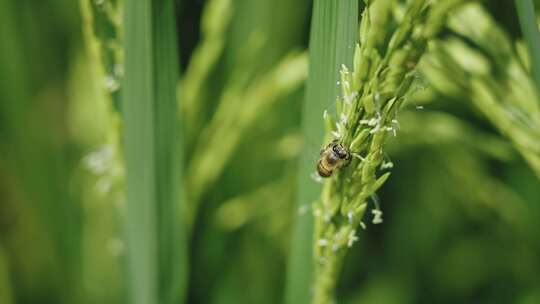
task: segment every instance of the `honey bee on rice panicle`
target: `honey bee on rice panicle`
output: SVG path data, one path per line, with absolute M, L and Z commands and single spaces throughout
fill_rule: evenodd
M 325 148 L 321 150 L 319 159 L 317 165 L 317 171 L 320 177 L 326 178 L 331 176 L 334 171 L 342 167 L 347 164 L 351 158 L 351 154 L 347 148 L 338 142 L 338 140 L 334 140 L 325 147 Z

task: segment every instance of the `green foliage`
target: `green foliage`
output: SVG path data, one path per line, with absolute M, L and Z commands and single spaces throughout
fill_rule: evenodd
M 62 117 L 59 113 L 65 110 L 60 83 L 64 80 L 65 67 L 59 57 L 69 57 L 67 44 L 62 49 L 56 46 L 42 48 L 49 43 L 46 27 L 33 18 L 33 9 L 28 3 L 22 4 L 16 1 L 3 1 L 0 5 L 0 17 L 3 21 L 0 33 L 3 41 L 0 45 L 0 144 L 0 220 L 1 224 L 0 245 L 7 266 L 2 276 L 9 279 L 7 286 L 11 286 L 12 302 L 20 303 L 45 301 L 59 303 L 71 303 L 80 296 L 80 274 L 78 266 L 80 262 L 80 207 L 69 187 L 69 173 L 77 164 L 77 151 L 66 149 L 67 141 L 63 133 Z M 79 29 L 79 24 L 61 11 L 55 17 L 57 21 L 70 26 L 58 29 L 54 38 L 62 38 L 72 41 L 75 37 L 70 28 Z M 39 80 L 50 75 L 56 76 L 50 78 L 47 86 Z M 70 3 L 63 3 L 66 9 L 76 9 Z M 43 21 L 52 21 L 46 15 Z
M 516 0 L 517 10 L 522 31 L 530 54 L 536 54 L 540 53 L 540 34 L 538 29 L 538 25 L 533 2 L 529 0 Z M 536 82 L 537 94 L 540 87 L 540 56 L 531 56 L 532 66 L 531 64 L 532 73 Z
M 186 134 L 192 134 L 196 131 L 189 128 L 200 128 L 202 123 L 201 120 L 202 109 L 201 108 L 204 104 L 200 101 L 204 93 L 203 90 L 205 82 L 209 77 L 212 70 L 223 51 L 225 40 L 225 33 L 229 25 L 232 14 L 232 4 L 230 0 L 213 0 L 208 3 L 203 14 L 201 28 L 202 40 L 194 51 L 191 59 L 184 76 L 182 86 L 187 89 L 181 91 L 182 107 L 185 114 L 185 120 Z M 186 143 L 192 143 L 196 140 L 192 138 L 187 138 Z
M 355 38 L 357 35 L 358 1 L 315 1 L 313 11 L 310 39 L 310 74 L 307 84 L 307 88 L 302 117 L 302 130 L 306 142 L 317 143 L 321 141 L 324 131 L 324 127 L 320 122 L 320 118 L 325 108 L 338 92 L 338 87 L 336 83 L 339 79 L 338 68 L 343 63 L 351 63 Z M 294 229 L 288 268 L 285 303 L 308 303 L 311 297 L 310 293 L 312 280 L 312 251 L 309 244 L 312 237 L 312 226 L 313 220 L 310 213 L 297 219 Z M 314 172 L 315 166 L 313 157 L 305 150 L 300 162 L 298 185 L 297 205 L 299 209 L 305 208 L 318 196 L 319 188 L 310 178 Z
M 539 177 L 540 175 L 540 108 L 534 84 L 526 69 L 526 58 L 519 58 L 516 50 L 507 36 L 481 7 L 473 3 L 462 8 L 450 21 L 450 28 L 475 44 L 476 48 L 471 47 L 464 40 L 451 37 L 434 43 L 432 50 L 422 69 L 432 86 L 444 94 L 457 99 L 470 99 L 475 108 L 485 116 L 499 131 L 510 139 Z
M 210 301 L 215 297 L 219 299 L 241 298 L 248 302 L 274 303 L 280 300 L 281 294 L 272 290 L 273 282 L 279 273 L 284 255 L 283 251 L 288 239 L 283 237 L 290 222 L 291 202 L 294 192 L 295 169 L 293 161 L 298 155 L 301 144 L 296 128 L 299 115 L 298 91 L 307 76 L 307 55 L 297 50 L 306 11 L 305 3 L 284 1 L 253 3 L 249 1 L 233 1 L 213 0 L 203 10 L 201 21 L 202 37 L 188 64 L 181 83 L 181 98 L 186 101 L 182 109 L 185 116 L 186 144 L 186 170 L 189 205 L 187 225 L 193 239 L 194 264 L 223 265 L 224 273 L 216 273 L 200 270 L 190 274 L 194 288 L 189 301 Z M 252 279 L 253 291 L 245 293 L 238 287 L 244 285 L 241 274 L 251 267 L 257 267 L 268 275 Z M 234 256 L 229 255 L 225 245 L 230 242 L 236 242 L 244 249 Z M 217 283 L 216 297 L 203 291 L 209 286 Z M 255 245 L 260 238 L 266 240 L 270 246 L 262 247 Z M 262 265 L 256 262 L 270 258 L 271 262 Z M 276 15 L 271 11 L 277 7 L 282 13 Z M 250 234 L 243 231 L 249 228 Z
M 82 17 L 84 22 L 83 27 L 87 44 L 92 56 L 101 63 L 104 75 L 103 84 L 106 89 L 111 95 L 116 109 L 120 109 L 120 89 L 124 72 L 123 69 L 123 29 L 122 24 L 123 0 L 94 1 L 88 0 L 81 0 L 80 2 Z
M 335 173 L 324 185 L 320 200 L 314 204 L 315 227 L 314 254 L 316 267 L 313 303 L 331 303 L 337 280 L 347 249 L 357 240 L 356 231 L 367 208 L 367 201 L 384 183 L 389 178 L 389 173 L 378 173 L 389 167 L 384 161 L 384 144 L 388 135 L 396 132 L 395 128 L 397 113 L 404 101 L 414 78 L 414 69 L 423 53 L 428 39 L 435 34 L 439 25 L 429 21 L 446 17 L 438 11 L 430 8 L 436 4 L 428 4 L 423 1 L 410 1 L 402 8 L 403 14 L 400 20 L 394 21 L 390 17 L 397 2 L 375 1 L 369 3 L 363 13 L 360 28 L 360 44 L 356 47 L 352 72 L 344 65 L 341 70 L 341 97 L 338 101 L 337 119 L 325 114 L 327 129 L 327 140 L 333 137 L 346 147 L 354 156 L 346 168 Z M 379 209 L 375 214 L 374 223 L 381 222 Z
M 179 174 L 181 172 L 178 125 L 176 94 L 177 70 L 177 52 L 175 28 L 174 6 L 172 1 L 134 1 L 126 0 L 125 5 L 125 70 L 126 74 L 123 93 L 124 143 L 126 170 L 126 230 L 128 245 L 127 257 L 129 284 L 129 302 L 134 303 L 177 303 L 183 299 L 184 277 L 186 272 L 184 236 L 182 234 L 182 216 L 179 210 L 181 193 Z
M 537 224 L 540 218 L 538 175 L 539 109 L 533 74 L 537 54 L 531 39 L 535 26 L 532 10 L 524 11 L 512 1 L 470 1 L 454 10 L 461 1 L 314 1 L 287 1 L 215 0 L 201 1 L 152 1 L 88 0 L 16 1 L 1 1 L 0 94 L 0 303 L 300 303 L 337 301 L 341 303 L 535 303 L 540 302 Z M 353 162 L 339 171 L 322 186 L 312 179 L 321 146 L 326 145 L 337 132 L 356 155 Z M 381 214 L 365 203 L 376 189 L 384 210 L 384 225 L 368 225 Z M 330 263 L 313 262 L 313 254 L 330 259 Z M 319 229 L 314 239 L 312 210 Z M 367 18 L 358 17 L 368 4 Z M 333 214 L 327 223 L 321 211 Z M 355 231 L 362 220 L 367 230 Z M 348 209 L 355 209 L 350 223 Z
M 191 212 L 188 216 L 190 221 L 194 220 L 196 210 L 203 194 L 216 180 L 220 176 L 242 138 L 256 123 L 258 118 L 273 106 L 283 95 L 288 94 L 299 86 L 305 78 L 307 73 L 307 61 L 304 54 L 293 54 L 285 58 L 272 70 L 267 73 L 254 83 L 250 84 L 248 88 L 234 87 L 226 90 L 211 120 L 207 122 L 201 133 L 199 140 L 193 151 L 193 156 L 187 168 L 187 174 L 191 178 L 187 181 L 190 191 L 189 195 L 192 202 L 190 208 Z M 238 106 L 241 101 L 249 101 L 245 106 Z
M 125 259 L 125 242 L 123 234 L 123 223 L 125 219 L 125 175 L 120 114 L 123 71 L 122 13 L 122 1 L 107 1 L 101 2 L 80 0 L 84 39 L 86 52 L 79 60 L 72 72 L 74 76 L 70 86 L 70 99 L 73 100 L 70 112 L 71 120 L 69 124 L 75 141 L 91 150 L 83 159 L 84 171 L 78 173 L 82 191 L 81 200 L 85 218 L 82 235 L 82 283 L 85 298 L 92 302 L 119 302 L 125 297 L 125 282 L 123 278 Z M 110 286 L 110 290 L 102 290 L 102 285 Z M 105 248 L 105 250 L 95 250 L 95 248 Z M 86 136 L 82 131 L 89 132 Z

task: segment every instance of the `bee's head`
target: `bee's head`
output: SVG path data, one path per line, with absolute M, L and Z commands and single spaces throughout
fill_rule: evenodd
M 344 160 L 349 158 L 349 153 L 347 149 L 342 145 L 338 143 L 337 143 L 333 145 L 332 150 L 339 158 Z

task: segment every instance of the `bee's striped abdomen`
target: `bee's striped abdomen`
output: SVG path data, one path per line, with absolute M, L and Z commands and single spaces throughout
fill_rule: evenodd
M 333 169 L 330 168 L 324 165 L 324 159 L 320 159 L 317 166 L 317 171 L 320 176 L 326 178 L 326 177 L 330 177 L 332 175 Z
M 334 170 L 338 169 L 345 165 L 350 158 L 350 154 L 348 150 L 342 145 L 337 142 L 337 140 L 335 140 L 329 144 L 321 151 L 319 160 L 317 164 L 317 171 L 320 176 L 324 178 L 330 177 Z

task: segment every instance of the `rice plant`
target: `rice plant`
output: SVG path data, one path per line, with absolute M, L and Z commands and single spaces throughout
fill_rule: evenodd
M 0 93 L 0 303 L 447 303 L 536 303 L 540 300 L 538 250 L 540 147 L 538 26 L 535 1 L 390 0 L 290 1 L 209 0 L 203 1 L 107 0 L 56 0 L 48 2 L 7 0 L 0 3 Z
M 321 122 L 321 114 L 338 93 L 337 83 L 339 79 L 339 68 L 342 63 L 351 64 L 358 26 L 358 1 L 350 1 L 331 2 L 325 1 L 315 1 L 314 5 L 310 37 L 310 74 L 306 86 L 307 91 L 302 114 L 302 130 L 306 142 L 317 143 L 321 141 L 324 133 L 324 126 Z M 307 303 L 311 297 L 311 289 L 313 268 L 311 258 L 313 254 L 311 246 L 313 219 L 308 211 L 307 213 L 296 221 L 291 244 L 291 253 L 289 261 L 285 299 L 286 303 Z M 318 185 L 312 182 L 311 177 L 314 172 L 315 160 L 310 154 L 310 149 L 305 149 L 300 161 L 298 183 L 297 206 L 299 210 L 305 209 L 309 210 L 311 202 L 316 199 L 320 191 Z
M 452 37 L 436 42 L 423 69 L 426 76 L 431 82 L 432 86 L 444 93 L 458 99 L 464 94 L 472 96 L 473 105 L 497 128 L 511 140 L 525 159 L 538 175 L 540 171 L 540 148 L 538 144 L 540 125 L 540 109 L 534 79 L 529 76 L 528 66 L 534 68 L 534 61 L 530 60 L 528 53 L 523 45 L 518 44 L 516 48 L 512 45 L 507 36 L 495 23 L 479 5 L 471 3 L 460 10 L 450 21 L 450 28 L 467 38 L 478 46 L 478 50 L 471 49 L 464 40 Z M 498 41 L 497 46 L 487 42 L 492 40 Z M 493 77 L 493 72 L 499 76 Z
M 391 19 L 393 3 L 388 1 L 375 1 L 368 3 L 364 11 L 359 31 L 360 40 L 356 47 L 352 72 L 343 64 L 340 73 L 341 96 L 338 100 L 337 118 L 331 117 L 326 111 L 323 116 L 327 127 L 326 141 L 335 140 L 351 154 L 346 161 L 346 167 L 335 174 L 324 185 L 320 199 L 313 207 L 315 220 L 314 245 L 315 271 L 313 303 L 330 303 L 347 248 L 352 246 L 358 238 L 355 233 L 359 226 L 366 227 L 362 221 L 369 199 L 384 183 L 391 174 L 385 170 L 392 168 L 393 164 L 384 159 L 384 144 L 388 136 L 396 136 L 398 120 L 397 115 L 415 78 L 415 68 L 424 52 L 429 39 L 436 35 L 445 17 L 446 11 L 460 1 L 445 2 L 443 8 L 423 1 L 411 1 L 402 6 L 403 16 L 397 22 Z M 382 223 L 382 211 L 377 207 L 373 211 L 373 224 Z

